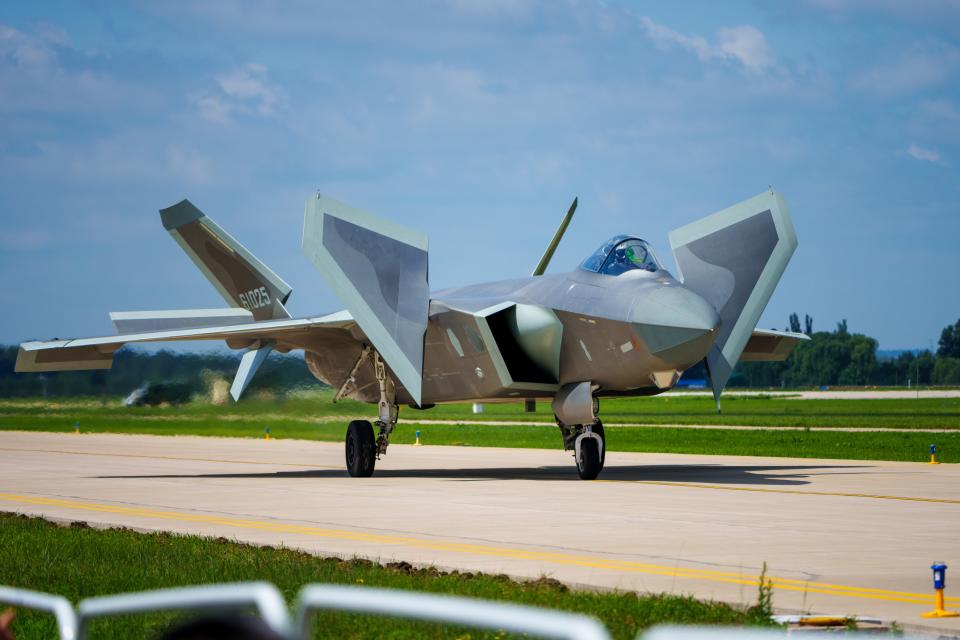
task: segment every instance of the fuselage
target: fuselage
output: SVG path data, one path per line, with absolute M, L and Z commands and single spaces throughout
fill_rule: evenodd
M 479 284 L 433 292 L 424 351 L 424 404 L 469 400 L 495 401 L 522 398 L 551 397 L 562 384 L 591 380 L 598 395 L 651 395 L 671 388 L 684 370 L 706 357 L 720 323 L 718 314 L 703 298 L 683 287 L 667 270 L 634 270 L 609 276 L 580 269 L 570 272 Z

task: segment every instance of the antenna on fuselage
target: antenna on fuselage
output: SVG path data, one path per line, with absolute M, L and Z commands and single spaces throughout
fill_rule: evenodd
M 532 276 L 539 276 L 544 273 L 573 216 L 578 204 L 578 198 L 575 197 L 568 211 L 564 217 L 554 236 L 532 274 Z

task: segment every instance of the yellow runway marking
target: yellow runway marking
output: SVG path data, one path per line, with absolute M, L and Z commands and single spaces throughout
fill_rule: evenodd
M 708 484 L 665 481 L 634 481 L 600 480 L 604 482 L 625 482 L 635 484 L 642 484 L 718 490 L 804 495 L 865 498 L 869 499 L 922 502 L 952 504 L 960 504 L 960 500 L 940 498 L 928 498 L 904 496 L 897 496 L 843 492 L 806 491 L 798 490 L 727 486 Z
M 401 546 L 474 555 L 534 561 L 559 565 L 575 566 L 743 585 L 758 586 L 761 577 L 740 573 L 656 565 L 601 557 L 453 542 L 438 540 L 333 529 L 289 523 L 180 512 L 34 496 L 0 493 L 0 500 L 19 504 L 58 507 L 82 511 L 108 513 L 153 519 L 233 527 L 239 529 L 257 530 L 322 538 Z M 933 595 L 890 590 L 848 586 L 775 577 L 765 578 L 774 589 L 822 594 L 835 596 L 920 604 L 933 603 Z M 946 598 L 950 603 L 960 603 L 960 598 Z

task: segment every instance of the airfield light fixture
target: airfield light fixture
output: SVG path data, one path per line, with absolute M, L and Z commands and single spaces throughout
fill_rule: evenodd
M 933 573 L 933 581 L 935 592 L 935 610 L 921 614 L 924 618 L 960 617 L 960 613 L 953 611 L 949 611 L 945 609 L 945 599 L 944 595 L 947 565 L 943 562 L 939 561 L 935 561 L 931 566 Z

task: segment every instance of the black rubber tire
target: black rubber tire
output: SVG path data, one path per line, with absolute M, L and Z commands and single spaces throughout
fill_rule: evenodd
M 600 458 L 600 469 L 603 470 L 605 463 L 605 457 L 607 450 L 607 446 L 604 429 L 601 421 L 598 420 L 592 427 L 592 431 L 598 434 L 603 442 L 603 445 Z
M 583 480 L 593 480 L 598 476 L 602 468 L 599 447 L 596 439 L 592 438 L 584 438 L 581 442 L 581 456 L 576 460 L 579 477 Z
M 351 477 L 369 477 L 373 475 L 376 458 L 376 442 L 372 425 L 369 421 L 361 420 L 350 421 L 346 434 L 345 445 L 345 455 L 347 471 Z

